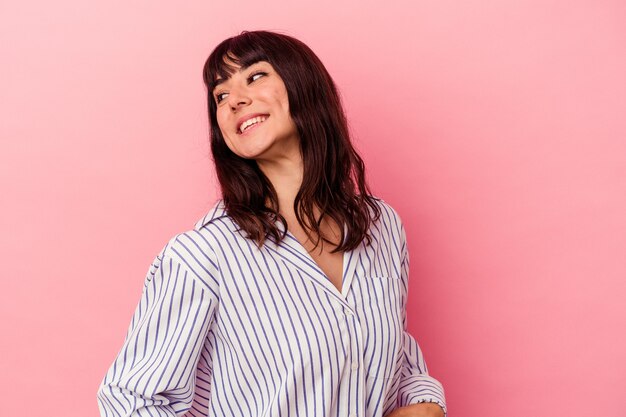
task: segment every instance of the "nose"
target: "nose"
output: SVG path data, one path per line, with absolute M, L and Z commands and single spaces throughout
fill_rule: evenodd
M 228 95 L 229 104 L 232 110 L 234 111 L 243 106 L 250 104 L 251 100 L 248 94 L 242 89 L 231 89 Z

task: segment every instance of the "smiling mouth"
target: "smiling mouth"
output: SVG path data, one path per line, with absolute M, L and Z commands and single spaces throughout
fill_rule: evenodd
M 270 115 L 266 115 L 262 116 L 258 116 L 247 120 L 241 125 L 237 132 L 240 135 L 244 134 L 250 131 L 255 129 L 258 125 L 262 124 L 269 116 Z

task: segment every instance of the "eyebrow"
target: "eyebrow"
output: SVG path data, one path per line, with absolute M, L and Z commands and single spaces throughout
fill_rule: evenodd
M 257 61 L 255 62 L 241 66 L 237 72 L 241 73 L 250 67 L 262 61 Z M 218 78 L 214 80 L 213 89 L 213 90 L 221 84 L 225 82 L 228 79 Z

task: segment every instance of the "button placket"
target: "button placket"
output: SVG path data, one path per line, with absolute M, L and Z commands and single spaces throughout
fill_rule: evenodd
M 365 376 L 364 371 L 361 371 L 360 361 L 364 354 L 363 350 L 364 348 L 362 331 L 358 316 L 353 310 L 348 307 L 344 306 L 343 312 L 347 327 L 351 337 L 350 355 L 351 359 L 350 366 L 350 376 L 353 387 L 361 387 L 354 391 L 355 397 L 351 399 L 348 417 L 357 417 L 358 410 L 365 410 L 364 399 Z

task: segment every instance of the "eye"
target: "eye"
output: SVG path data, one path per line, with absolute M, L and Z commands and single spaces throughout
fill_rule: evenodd
M 250 82 L 255 81 L 261 77 L 256 77 L 259 76 L 263 76 L 267 75 L 267 73 L 262 71 L 258 71 L 251 75 L 248 79 Z
M 215 97 L 217 103 L 220 103 L 224 98 L 223 96 L 228 93 L 218 93 L 220 94 L 216 94 Z

